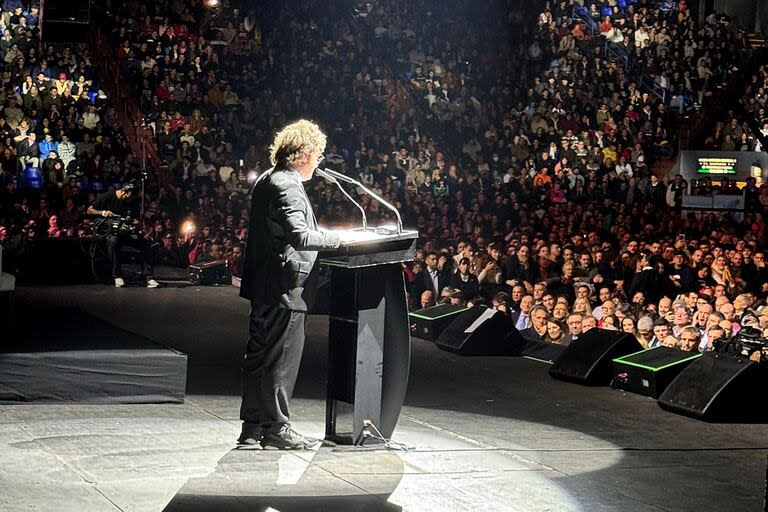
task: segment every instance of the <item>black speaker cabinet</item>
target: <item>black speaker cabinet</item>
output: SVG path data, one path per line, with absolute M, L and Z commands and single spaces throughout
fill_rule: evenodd
M 561 356 L 555 360 L 549 372 L 552 377 L 588 385 L 608 385 L 613 377 L 613 359 L 642 350 L 643 348 L 634 336 L 623 332 L 593 328 L 582 335 L 577 340 L 566 347 Z
M 567 346 L 530 339 L 526 339 L 518 333 L 519 339 L 522 341 L 523 345 L 519 353 L 519 355 L 542 361 L 551 362 L 555 361 L 560 357 L 567 348 Z
M 677 376 L 682 371 L 695 360 L 703 355 L 698 352 L 686 352 L 676 348 L 664 347 L 658 347 L 642 351 L 619 358 L 613 360 L 614 368 L 614 377 L 611 385 L 615 388 L 657 399 L 666 388 Z
M 194 264 L 188 267 L 188 273 L 191 283 L 195 285 L 212 285 L 231 284 L 231 277 L 228 266 L 228 262 L 224 260 L 219 260 L 202 263 Z
M 550 363 L 558 358 L 565 351 L 566 346 L 532 339 L 523 337 L 519 330 L 512 326 L 507 336 L 506 344 L 510 346 L 512 350 L 512 355 L 527 357 Z
M 409 319 L 411 334 L 414 337 L 430 341 L 435 341 L 444 330 L 462 313 L 468 309 L 464 306 L 446 304 L 429 307 L 414 311 L 409 313 Z
M 766 402 L 763 395 L 766 384 L 766 369 L 758 363 L 745 359 L 717 353 L 707 353 L 691 364 L 677 376 L 661 395 L 658 402 L 663 409 L 708 421 L 766 420 Z
M 436 344 L 440 349 L 468 356 L 514 355 L 514 347 L 507 339 L 508 334 L 513 328 L 512 322 L 499 311 L 482 307 L 474 307 L 460 314 L 437 338 Z

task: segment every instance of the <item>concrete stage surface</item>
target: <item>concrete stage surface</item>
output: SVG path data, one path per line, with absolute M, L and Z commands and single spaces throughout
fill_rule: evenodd
M 708 424 L 663 411 L 650 399 L 605 388 L 587 388 L 550 379 L 547 364 L 521 358 L 465 358 L 437 350 L 431 343 L 414 339 L 410 388 L 393 440 L 413 449 L 364 451 L 324 447 L 308 452 L 232 451 L 239 429 L 239 368 L 245 345 L 248 305 L 232 287 L 196 287 L 178 282 L 156 289 L 105 286 L 21 287 L 15 300 L 21 322 L 44 321 L 51 308 L 74 306 L 115 325 L 190 354 L 187 399 L 184 405 L 87 406 L 83 405 L 13 405 L 0 408 L 0 510 L 80 511 L 377 511 L 723 511 L 734 512 L 763 510 L 768 431 L 765 425 Z M 306 348 L 292 409 L 296 430 L 322 437 L 324 421 L 327 317 L 310 317 Z M 61 325 L 75 337 L 88 325 Z M 763 406 L 762 390 L 755 390 L 755 405 Z

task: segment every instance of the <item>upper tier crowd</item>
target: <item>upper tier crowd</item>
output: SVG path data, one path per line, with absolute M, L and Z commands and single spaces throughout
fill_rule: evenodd
M 704 148 L 728 151 L 760 151 L 764 148 L 757 136 L 756 129 L 760 132 L 763 138 L 768 137 L 768 114 L 766 110 L 766 104 L 768 100 L 768 66 L 762 64 L 752 73 L 740 99 L 740 109 L 745 115 L 739 115 L 733 110 L 729 110 L 727 118 L 716 123 L 713 131 L 707 138 L 704 144 Z
M 765 329 L 768 316 L 762 306 L 768 287 L 763 257 L 768 186 L 746 186 L 747 212 L 741 216 L 681 211 L 682 198 L 689 188 L 681 176 L 659 178 L 650 171 L 655 161 L 675 154 L 679 106 L 698 102 L 724 82 L 744 46 L 740 32 L 723 17 L 710 17 L 700 26 L 682 1 L 673 11 L 661 10 L 654 2 L 597 1 L 580 7 L 598 22 L 598 33 L 573 18 L 574 2 L 547 2 L 543 10 L 515 0 L 478 3 L 465 0 L 360 3 L 359 8 L 305 0 L 277 6 L 233 2 L 210 9 L 198 0 L 181 0 L 170 3 L 124 3 L 103 16 L 124 83 L 154 132 L 157 149 L 170 180 L 148 190 L 142 219 L 146 236 L 159 242 L 162 263 L 178 265 L 225 258 L 237 275 L 247 230 L 249 185 L 266 167 L 266 149 L 276 129 L 301 116 L 316 120 L 329 135 L 328 163 L 368 184 L 402 210 L 406 224 L 419 228 L 422 246 L 416 261 L 405 267 L 412 308 L 443 301 L 493 304 L 513 315 L 518 326 L 539 337 L 563 344 L 594 324 L 634 331 L 647 345 L 661 342 L 684 344 L 686 326 L 698 327 L 697 347 L 705 351 L 715 337 L 744 328 Z M 7 0 L 2 2 L 4 106 L 0 125 L 9 131 L 0 159 L 3 167 L 0 209 L 0 241 L 9 247 L 27 238 L 83 235 L 89 231 L 82 212 L 99 190 L 141 176 L 107 97 L 101 93 L 85 47 L 52 48 L 37 56 L 35 10 L 18 17 Z M 307 185 L 321 224 L 349 224 L 356 214 L 342 194 L 318 178 Z M 40 191 L 20 188 L 17 174 L 39 165 L 45 181 Z M 361 197 L 371 219 L 392 221 L 378 203 Z M 604 53 L 607 39 L 631 56 L 627 64 Z M 668 93 L 662 98 L 641 84 L 648 76 Z M 190 220 L 197 230 L 181 229 Z
M 139 177 L 140 173 L 123 133 L 114 108 L 98 85 L 99 78 L 91 62 L 88 47 L 83 45 L 41 45 L 39 30 L 39 6 L 35 1 L 29 5 L 18 0 L 3 0 L 0 4 L 0 104 L 0 242 L 6 247 L 19 245 L 22 240 L 46 237 L 76 237 L 84 234 L 83 209 L 107 183 L 118 183 Z

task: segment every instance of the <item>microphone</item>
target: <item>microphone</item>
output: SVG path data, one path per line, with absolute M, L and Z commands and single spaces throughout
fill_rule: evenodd
M 317 170 L 318 174 L 325 177 L 325 175 L 335 179 L 358 185 L 362 185 L 356 180 L 343 174 L 333 170 L 325 168 L 318 168 Z
M 325 170 L 320 168 L 316 168 L 318 169 L 315 169 L 315 173 L 320 176 L 324 179 L 328 181 L 333 183 L 338 184 L 338 180 L 333 176 Z
M 323 177 L 328 176 L 337 180 L 343 181 L 354 185 L 361 188 L 364 192 L 395 213 L 397 221 L 397 233 L 401 234 L 403 230 L 401 215 L 395 207 L 367 187 L 359 181 L 336 171 L 326 168 L 319 168 L 315 171 Z M 345 195 L 351 199 L 351 198 L 345 191 Z M 339 186 L 341 188 L 340 183 Z
M 362 226 L 364 231 L 367 231 L 367 217 L 364 209 L 342 186 L 337 178 L 332 174 L 339 174 L 325 169 L 316 168 L 315 172 L 324 179 L 335 184 L 344 195 L 360 210 L 362 218 Z

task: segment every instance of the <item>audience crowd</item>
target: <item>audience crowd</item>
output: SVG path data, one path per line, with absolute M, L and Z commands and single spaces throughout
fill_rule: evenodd
M 74 237 L 84 234 L 83 218 L 84 206 L 111 183 L 119 183 L 140 176 L 123 133 L 114 108 L 98 85 L 97 70 L 92 66 L 87 45 L 40 45 L 38 2 L 22 4 L 21 0 L 3 0 L 0 4 L 0 111 L 0 242 L 5 246 L 18 245 L 20 239 Z
M 765 210 L 768 188 L 749 183 L 745 215 L 681 211 L 682 199 L 689 187 L 680 176 L 659 178 L 650 171 L 654 161 L 674 155 L 678 108 L 697 101 L 724 82 L 742 46 L 740 33 L 723 18 L 711 17 L 699 27 L 682 1 L 675 10 L 660 10 L 655 2 L 598 1 L 579 6 L 599 24 L 598 35 L 572 17 L 574 2 L 549 1 L 544 10 L 511 0 L 479 4 L 463 0 L 361 3 L 356 12 L 308 0 L 273 7 L 234 2 L 210 8 L 198 0 L 181 0 L 170 3 L 124 3 L 103 14 L 121 77 L 152 129 L 168 181 L 149 183 L 142 218 L 145 235 L 157 242 L 162 263 L 177 265 L 226 259 L 236 275 L 247 230 L 249 185 L 267 166 L 265 150 L 277 128 L 298 117 L 311 117 L 328 132 L 327 164 L 366 183 L 401 209 L 406 222 L 421 232 L 421 248 L 414 263 L 404 265 L 412 308 L 447 302 L 490 305 L 506 312 L 529 337 L 566 344 L 594 326 L 632 331 L 645 346 L 663 344 L 709 351 L 714 340 L 743 329 L 766 328 Z M 100 90 L 85 47 L 52 47 L 37 56 L 37 10 L 2 1 L 3 93 L 0 208 L 0 243 L 11 245 L 20 239 L 88 235 L 84 210 L 100 190 L 142 177 L 109 99 Z M 318 178 L 307 184 L 319 220 L 326 225 L 349 225 L 356 212 L 334 186 Z M 377 202 L 361 196 L 370 218 L 384 223 L 393 220 Z M 627 64 L 604 53 L 607 38 L 631 56 Z M 668 102 L 643 86 L 641 76 L 650 76 L 667 94 Z M 38 167 L 44 176 L 41 190 L 30 190 L 21 178 L 32 180 Z
M 714 129 L 704 142 L 704 149 L 730 151 L 761 151 L 763 146 L 750 124 L 759 130 L 762 137 L 768 137 L 768 113 L 766 113 L 766 102 L 768 102 L 768 65 L 762 65 L 754 73 L 744 89 L 744 93 L 740 102 L 744 112 L 751 120 L 740 116 L 733 110 L 729 110 L 726 119 L 716 123 Z

